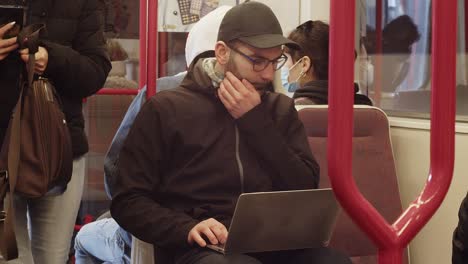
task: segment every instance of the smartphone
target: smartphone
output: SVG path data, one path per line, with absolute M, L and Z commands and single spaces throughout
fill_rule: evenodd
M 7 24 L 12 22 L 16 22 L 14 26 L 14 27 L 9 30 L 4 34 L 3 39 L 6 39 L 11 38 L 17 36 L 23 26 L 25 19 L 25 14 L 24 10 L 25 10 L 24 6 L 14 5 L 0 5 L 0 27 L 2 27 Z

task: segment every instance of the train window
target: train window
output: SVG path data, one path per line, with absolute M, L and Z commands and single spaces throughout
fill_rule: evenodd
M 382 25 L 381 42 L 376 41 L 379 37 L 376 31 L 376 17 L 378 8 L 375 0 L 362 0 L 360 19 L 361 23 L 365 22 L 365 26 L 360 26 L 362 36 L 360 40 L 361 54 L 359 77 L 363 90 L 388 113 L 395 116 L 422 117 L 428 118 L 430 110 L 431 68 L 431 1 L 381 0 Z M 466 59 L 466 11 L 465 0 L 459 0 L 457 55 L 457 120 L 462 121 L 468 121 L 468 95 Z M 381 78 L 374 78 L 374 66 L 380 59 L 382 72 Z

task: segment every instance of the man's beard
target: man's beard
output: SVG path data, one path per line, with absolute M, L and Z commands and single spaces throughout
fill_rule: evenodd
M 225 68 L 227 73 L 228 70 L 230 72 L 240 80 L 245 79 L 253 85 L 257 91 L 261 91 L 265 90 L 268 85 L 268 83 L 256 83 L 252 82 L 246 78 L 242 77 L 234 61 L 234 58 L 231 54 Z

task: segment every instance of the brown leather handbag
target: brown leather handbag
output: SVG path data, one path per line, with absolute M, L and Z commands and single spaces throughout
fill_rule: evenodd
M 9 197 L 8 210 L 0 212 L 0 250 L 4 259 L 8 260 L 16 258 L 18 254 L 14 229 L 14 215 L 13 194 L 29 198 L 39 198 L 49 193 L 57 187 L 65 188 L 71 177 L 73 163 L 71 141 L 66 121 L 59 99 L 53 86 L 47 79 L 39 78 L 34 81 L 34 55 L 38 49 L 38 33 L 44 27 L 41 23 L 25 27 L 17 38 L 21 45 L 29 49 L 28 78 L 20 88 L 20 95 L 11 118 L 0 154 L 0 205 L 3 205 L 4 198 L 8 193 Z

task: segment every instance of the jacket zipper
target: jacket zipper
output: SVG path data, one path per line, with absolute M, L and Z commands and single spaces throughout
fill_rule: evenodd
M 244 173 L 243 166 L 242 162 L 240 158 L 240 136 L 239 131 L 237 125 L 235 125 L 236 144 L 235 146 L 236 158 L 239 171 L 240 180 L 241 188 L 241 193 L 244 193 Z

